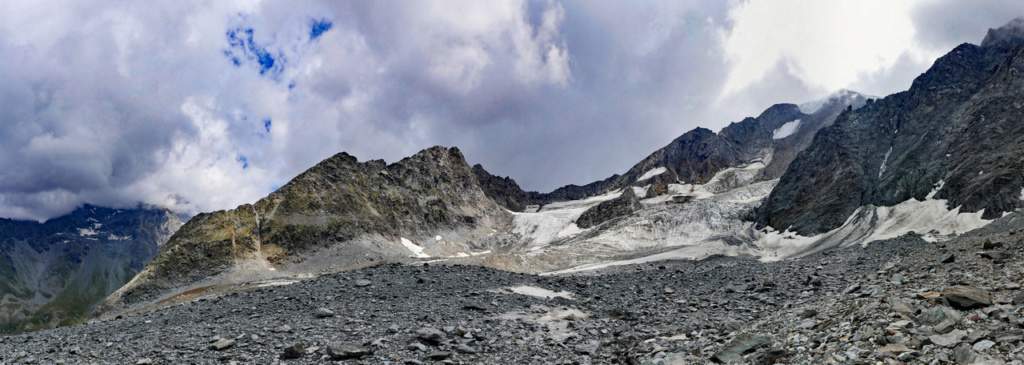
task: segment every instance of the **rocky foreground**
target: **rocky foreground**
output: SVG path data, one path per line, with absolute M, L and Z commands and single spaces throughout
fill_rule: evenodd
M 482 267 L 431 265 L 416 266 L 388 264 L 245 292 L 196 299 L 107 321 L 0 338 L 0 364 L 350 363 L 355 364 L 481 363 L 490 364 L 676 364 L 722 362 L 755 363 L 860 363 L 869 364 L 1024 363 L 1022 267 L 1024 219 L 1014 214 L 981 229 L 942 243 L 926 243 L 913 234 L 861 247 L 838 248 L 797 260 L 763 263 L 753 259 L 718 257 L 700 261 L 679 261 L 613 268 L 589 275 L 551 277 L 510 273 Z

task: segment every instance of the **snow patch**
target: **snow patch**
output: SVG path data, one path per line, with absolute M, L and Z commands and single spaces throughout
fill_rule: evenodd
M 668 170 L 664 167 L 658 167 L 648 171 L 642 175 L 637 179 L 637 182 L 646 180 L 658 175 L 665 173 Z
M 881 178 L 883 174 L 886 169 L 888 159 L 893 150 L 893 147 L 890 147 L 890 148 L 885 155 L 878 174 L 878 177 Z
M 402 245 L 409 249 L 413 253 L 413 257 L 422 258 L 427 258 L 431 257 L 431 256 L 423 252 L 424 248 L 403 237 L 400 240 Z
M 557 238 L 564 238 L 573 236 L 577 235 L 585 230 L 578 227 L 578 226 L 575 222 L 570 224 L 557 233 Z
M 79 235 L 83 237 L 92 236 L 94 236 L 98 234 L 97 232 L 92 229 L 88 228 L 78 228 Z
M 944 185 L 944 180 L 940 180 L 934 187 L 932 191 L 929 192 L 926 196 L 925 200 L 933 200 L 938 191 L 942 189 Z M 1022 191 L 1022 196 L 1024 196 L 1024 191 Z
M 436 237 L 435 235 L 435 239 L 436 241 L 440 241 L 442 240 L 442 236 L 438 235 Z
M 557 292 L 543 288 L 525 285 L 505 288 L 508 291 L 517 294 L 530 296 L 543 299 L 551 299 L 559 297 L 566 299 L 573 300 L 574 298 L 574 294 L 566 291 L 561 291 Z
M 110 241 L 123 241 L 130 240 L 132 237 L 130 235 L 126 236 L 118 236 L 114 234 L 110 234 L 107 239 Z
M 796 119 L 796 120 L 788 122 L 783 125 L 777 129 L 773 133 L 773 139 L 782 139 L 787 137 L 795 133 L 798 129 L 801 123 L 801 119 Z

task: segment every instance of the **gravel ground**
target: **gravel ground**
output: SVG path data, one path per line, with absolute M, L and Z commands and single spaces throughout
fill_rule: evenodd
M 943 243 L 929 244 L 913 234 L 861 247 L 834 249 L 796 260 L 765 264 L 748 258 L 714 257 L 700 261 L 674 261 L 612 268 L 582 276 L 530 276 L 474 266 L 418 266 L 390 264 L 318 277 L 287 285 L 198 299 L 105 322 L 87 324 L 0 338 L 0 364 L 208 364 L 295 363 L 407 364 L 428 363 L 482 364 L 677 364 L 729 361 L 745 363 L 945 363 L 962 359 L 975 362 L 1012 363 L 1024 348 L 1020 307 L 1014 304 L 1020 286 L 1022 266 L 1012 258 L 989 259 L 978 254 L 987 239 L 992 245 L 987 251 L 1022 256 L 1020 218 L 1005 219 L 990 227 Z M 967 284 L 988 295 L 993 303 L 961 309 L 958 298 L 943 290 Z M 941 261 L 951 252 L 956 258 L 948 264 Z

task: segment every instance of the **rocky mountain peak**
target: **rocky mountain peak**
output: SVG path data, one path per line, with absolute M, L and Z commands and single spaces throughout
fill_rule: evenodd
M 390 165 L 379 159 L 361 163 L 348 153 L 340 153 L 322 161 L 259 201 L 229 210 L 197 215 L 173 236 L 149 266 L 131 282 L 106 299 L 93 315 L 102 316 L 147 303 L 179 288 L 193 286 L 214 277 L 242 276 L 249 277 L 274 277 L 291 274 L 305 275 L 350 269 L 378 261 L 403 261 L 414 255 L 418 257 L 444 256 L 484 247 L 496 239 L 494 232 L 506 230 L 512 216 L 486 196 L 458 148 L 430 147 Z M 225 280 L 206 283 L 214 286 L 232 284 Z
M 981 44 L 981 47 L 991 47 L 1000 46 L 1013 47 L 1024 42 L 1024 16 L 1013 20 L 1001 27 L 996 29 L 989 29 Z

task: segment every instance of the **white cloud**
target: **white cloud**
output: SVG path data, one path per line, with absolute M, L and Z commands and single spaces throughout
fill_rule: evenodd
M 908 56 L 917 61 L 928 63 L 940 54 L 920 45 L 916 37 L 916 30 L 910 15 L 917 1 L 861 0 L 824 1 L 801 0 L 780 2 L 758 1 L 742 2 L 728 13 L 733 27 L 723 33 L 725 53 L 732 68 L 722 90 L 722 96 L 730 96 L 761 80 L 781 62 L 787 66 L 788 71 L 813 89 L 831 91 L 846 87 L 860 80 L 862 76 L 883 71 L 893 66 L 901 57 Z

